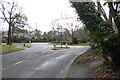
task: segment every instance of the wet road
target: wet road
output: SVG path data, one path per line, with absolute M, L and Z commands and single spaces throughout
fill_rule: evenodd
M 46 43 L 31 43 L 32 47 L 24 50 L 7 54 L 3 55 L 2 56 L 2 77 L 5 78 L 64 78 L 66 75 L 71 63 L 77 56 L 81 54 L 89 48 L 89 46 L 70 46 L 70 49 L 55 50 L 51 50 L 51 49 L 53 46 Z

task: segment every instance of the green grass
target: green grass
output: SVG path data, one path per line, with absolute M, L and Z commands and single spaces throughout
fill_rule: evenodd
M 18 45 L 10 45 L 12 46 L 8 45 L 0 45 L 0 54 L 3 54 L 12 52 L 17 51 L 25 49 L 23 48 L 17 48 Z
M 30 48 L 32 46 L 30 45 L 26 45 L 22 47 Z

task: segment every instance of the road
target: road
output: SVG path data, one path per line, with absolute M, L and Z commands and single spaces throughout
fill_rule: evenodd
M 87 46 L 70 46 L 70 49 L 55 50 L 51 50 L 51 48 L 54 46 L 47 43 L 31 43 L 32 47 L 24 50 L 11 53 L 3 55 L 2 56 L 2 77 L 5 78 L 64 78 L 66 75 L 71 63 L 76 57 L 84 52 L 89 48 L 91 47 Z

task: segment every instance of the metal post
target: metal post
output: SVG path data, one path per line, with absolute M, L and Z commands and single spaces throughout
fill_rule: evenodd
M 61 48 L 62 46 L 62 11 L 61 13 Z

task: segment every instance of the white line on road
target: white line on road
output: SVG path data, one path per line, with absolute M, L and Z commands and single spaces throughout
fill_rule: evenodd
M 63 71 L 60 72 L 63 73 Z
M 3 70 L 5 68 L 0 68 L 0 70 Z
M 44 52 L 40 52 L 43 53 L 47 53 L 49 51 L 42 51 Z
M 32 56 L 25 59 L 17 62 L 12 65 L 16 65 L 22 63 L 24 61 L 32 59 L 34 57 L 39 56 L 37 55 L 32 55 Z
M 37 56 L 39 55 L 35 55 L 33 56 Z
M 45 51 L 41 52 L 44 53 L 44 52 Z
M 15 63 L 12 65 L 16 65 L 22 63 L 24 61 L 19 61 Z

